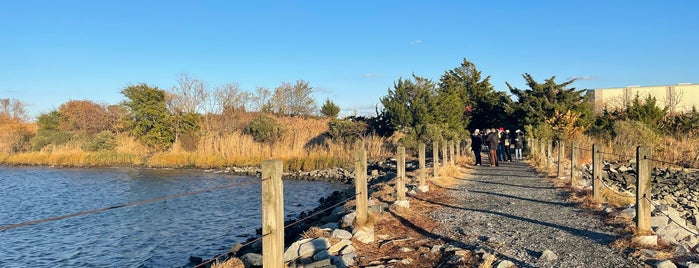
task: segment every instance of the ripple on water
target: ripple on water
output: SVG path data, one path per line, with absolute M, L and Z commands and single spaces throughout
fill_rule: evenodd
M 12 168 L 0 167 L 0 192 L 7 193 L 0 197 L 0 221 L 5 225 L 133 202 L 239 182 L 236 187 L 139 206 L 120 208 L 99 213 L 17 228 L 0 233 L 0 267 L 163 267 L 186 266 L 190 255 L 209 257 L 222 253 L 234 243 L 244 241 L 254 234 L 260 223 L 261 188 L 258 177 L 237 177 L 219 173 L 181 170 L 117 169 L 86 169 Z M 285 216 L 292 217 L 317 205 L 319 198 L 348 186 L 317 182 L 285 181 Z

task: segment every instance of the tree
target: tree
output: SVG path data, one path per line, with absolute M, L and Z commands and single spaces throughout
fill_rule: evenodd
M 658 107 L 656 98 L 650 95 L 649 95 L 643 100 L 641 100 L 639 95 L 636 95 L 629 106 L 627 108 L 627 112 L 629 119 L 638 121 L 644 123 L 648 127 L 656 131 L 660 130 L 661 124 L 669 108 L 668 107 L 662 108 Z
M 328 98 L 323 105 L 320 110 L 321 114 L 327 117 L 331 118 L 335 118 L 339 115 L 340 110 L 339 106 L 338 106 Z
M 175 131 L 170 125 L 168 119 L 170 115 L 166 107 L 165 91 L 161 90 L 156 87 L 151 87 L 143 83 L 138 85 L 125 87 L 121 92 L 127 99 L 123 104 L 129 109 L 130 121 L 130 126 L 132 134 L 148 146 L 158 149 L 166 149 L 170 147 L 175 139 Z
M 511 125 L 510 116 L 513 110 L 511 99 L 503 92 L 495 91 L 493 87 L 490 83 L 490 76 L 482 78 L 482 72 L 478 70 L 474 64 L 464 59 L 460 66 L 446 72 L 440 77 L 439 92 L 440 98 L 438 111 L 441 112 L 440 118 L 444 118 L 440 122 L 445 123 L 454 131 L 458 133 L 464 133 L 466 128 L 472 129 L 481 128 L 479 129 L 498 126 Z
M 59 128 L 64 131 L 70 131 L 80 133 L 85 133 L 89 135 L 94 135 L 109 128 L 109 115 L 105 107 L 88 100 L 70 100 L 60 106 L 58 110 L 59 116 Z
M 2 98 L 0 101 L 0 153 L 13 153 L 23 151 L 29 148 L 31 138 L 34 134 L 34 131 L 26 121 L 26 112 L 24 108 L 24 104 L 20 101 L 15 99 Z
M 294 85 L 284 82 L 274 90 L 270 101 L 272 112 L 278 115 L 287 116 L 305 116 L 312 115 L 316 110 L 316 104 L 311 94 L 312 90 L 308 82 L 299 79 Z
M 259 112 L 272 112 L 271 97 L 270 99 L 271 93 L 270 89 L 263 87 L 257 87 L 256 89 L 256 93 L 252 98 L 252 102 L 255 110 Z
M 521 125 L 531 125 L 535 130 L 546 125 L 545 119 L 556 117 L 556 113 L 563 114 L 570 110 L 580 115 L 574 126 L 584 129 L 590 124 L 593 114 L 588 95 L 585 90 L 579 90 L 567 87 L 575 81 L 575 78 L 560 84 L 556 84 L 554 75 L 542 84 L 536 82 L 530 74 L 526 73 L 523 76 L 527 83 L 530 89 L 520 89 L 513 87 L 507 82 L 508 88 L 518 99 L 514 116 L 519 120 Z M 563 138 L 559 136 L 556 138 Z
M 413 75 L 413 80 L 403 80 L 401 77 L 394 85 L 393 90 L 389 89 L 387 96 L 381 98 L 381 102 L 384 108 L 383 115 L 389 120 L 392 130 L 406 130 L 421 124 L 429 124 L 434 123 L 434 111 L 436 108 L 436 87 L 434 83 L 428 79 Z
M 204 109 L 204 106 L 209 94 L 206 84 L 202 81 L 191 75 L 186 73 L 178 74 L 177 85 L 173 87 L 169 93 L 171 94 L 168 100 L 168 107 L 173 111 L 180 113 L 194 114 L 199 112 Z

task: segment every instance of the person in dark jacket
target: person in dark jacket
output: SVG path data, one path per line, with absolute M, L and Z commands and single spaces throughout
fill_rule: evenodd
M 517 129 L 513 138 L 513 142 L 515 150 L 515 158 L 517 161 L 521 161 L 523 159 L 522 152 L 524 142 L 523 137 L 523 133 L 518 129 Z
M 483 141 L 481 137 L 479 129 L 476 129 L 472 135 L 471 136 L 471 148 L 474 153 L 476 161 L 476 165 L 478 166 L 482 165 L 481 152 L 481 148 L 483 144 Z
M 487 136 L 486 143 L 488 144 L 489 150 L 489 155 L 490 163 L 491 167 L 496 166 L 498 166 L 497 151 L 498 146 L 499 142 L 498 134 L 496 130 L 497 129 L 491 129 Z
M 510 130 L 505 130 L 501 138 L 501 141 L 504 145 L 504 159 L 505 159 L 509 162 L 513 161 L 512 160 L 512 155 L 510 147 L 511 145 L 511 139 Z

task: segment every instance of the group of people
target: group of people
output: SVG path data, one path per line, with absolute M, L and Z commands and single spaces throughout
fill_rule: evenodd
M 509 130 L 505 130 L 502 127 L 498 129 L 487 129 L 482 133 L 478 128 L 471 134 L 471 148 L 475 155 L 476 161 L 476 165 L 482 165 L 481 151 L 486 148 L 487 149 L 490 162 L 490 166 L 499 166 L 499 161 L 512 161 L 512 152 L 514 149 L 515 155 L 515 160 L 520 161 L 523 159 L 522 152 L 524 141 L 523 133 L 518 129 L 511 135 Z

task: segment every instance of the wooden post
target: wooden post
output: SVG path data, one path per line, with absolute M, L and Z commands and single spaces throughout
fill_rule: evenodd
M 442 154 L 443 160 L 442 162 L 444 166 L 446 166 L 448 162 L 448 153 L 447 142 L 445 139 L 442 144 Z
M 365 224 L 368 218 L 368 196 L 367 173 L 367 152 L 362 149 L 355 151 L 355 183 L 356 203 L 356 224 L 361 226 Z
M 395 203 L 401 207 L 407 207 L 409 206 L 407 201 L 406 194 L 405 179 L 406 181 L 405 170 L 405 147 L 401 146 L 398 149 L 398 162 L 397 166 L 399 171 L 397 172 L 398 176 L 396 183 L 397 199 Z
M 558 149 L 558 154 L 557 173 L 557 178 L 562 178 L 562 165 L 564 152 L 564 144 L 561 140 L 557 141 Z
M 577 182 L 575 179 L 575 169 L 577 160 L 577 156 L 576 151 L 577 150 L 579 145 L 576 141 L 572 141 L 571 146 L 571 160 L 570 173 L 571 187 L 575 187 L 577 186 Z
M 438 172 L 439 166 L 439 150 L 438 141 L 434 141 L 433 144 L 433 178 L 439 178 Z
M 262 163 L 262 241 L 263 267 L 285 267 L 284 262 L 284 207 L 283 194 L 282 171 L 283 173 L 282 161 L 278 160 L 270 160 Z
M 602 198 L 601 188 L 602 188 L 601 182 L 602 184 L 602 154 L 603 154 L 601 146 L 597 144 L 593 144 L 592 149 L 593 171 L 593 179 L 592 183 L 593 189 L 593 200 L 599 202 Z
M 426 185 L 426 174 L 425 169 L 426 163 L 425 155 L 426 147 L 424 143 L 420 143 L 419 146 L 419 171 L 418 173 L 419 185 Z
M 651 203 L 649 200 L 651 197 L 651 181 L 650 177 L 651 173 L 651 166 L 650 164 L 651 152 L 650 148 L 638 146 L 637 149 L 637 154 L 636 158 L 637 168 L 636 200 L 637 226 L 639 235 L 647 235 L 651 233 L 650 219 L 651 207 Z
M 539 142 L 540 148 L 539 148 L 540 164 L 543 164 L 543 161 L 547 160 L 546 155 L 546 144 L 545 140 L 540 140 Z M 548 173 L 548 170 L 545 171 Z
M 401 201 L 406 199 L 405 178 L 405 147 L 401 146 L 399 147 L 398 148 L 398 172 L 397 191 L 397 201 Z
M 549 139 L 546 144 L 546 173 L 548 177 L 550 170 L 552 154 L 552 143 Z
M 454 159 L 456 156 L 456 151 L 454 145 L 454 140 L 449 140 L 449 163 L 453 165 L 454 165 Z

